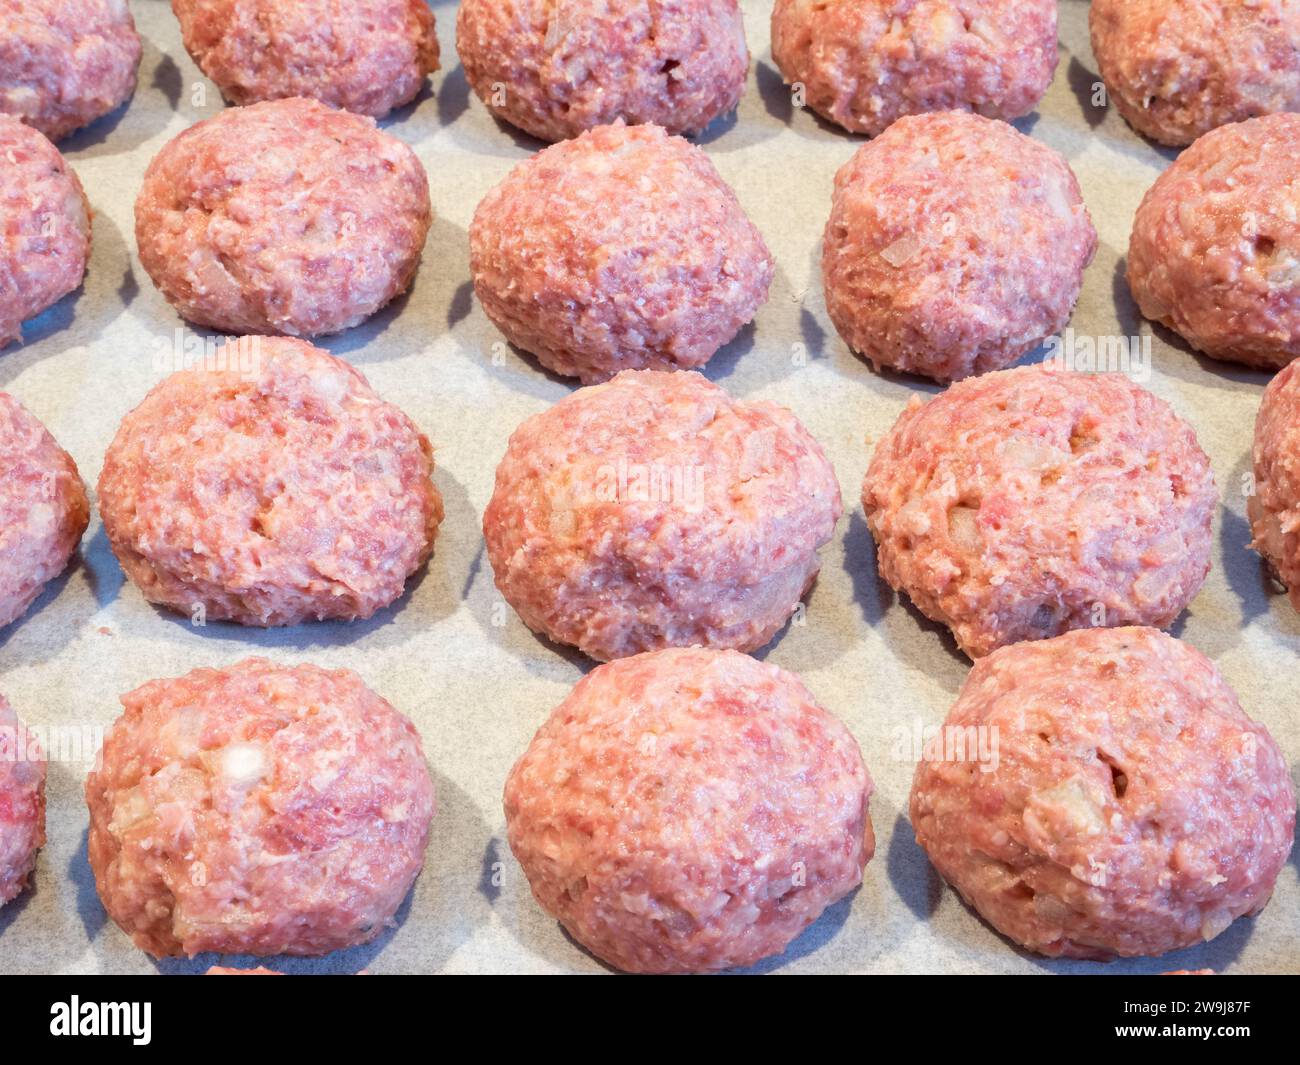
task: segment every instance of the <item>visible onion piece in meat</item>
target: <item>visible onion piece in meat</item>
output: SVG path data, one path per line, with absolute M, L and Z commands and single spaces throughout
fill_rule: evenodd
M 914 257 L 921 250 L 922 242 L 915 234 L 907 234 L 894 241 L 880 252 L 881 256 L 893 267 L 898 268 L 902 266 Z
M 999 456 L 1004 464 L 1011 467 L 1035 470 L 1045 470 L 1061 465 L 1066 457 L 1066 453 L 1039 437 L 1018 434 L 1009 437 L 998 446 Z
M 948 515 L 949 534 L 955 545 L 963 551 L 977 552 L 982 549 L 983 543 L 977 522 L 978 509 L 960 505 L 952 508 Z

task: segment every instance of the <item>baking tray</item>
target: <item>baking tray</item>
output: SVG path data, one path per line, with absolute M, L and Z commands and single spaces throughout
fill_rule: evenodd
M 440 797 L 425 869 L 393 930 L 372 944 L 319 959 L 275 959 L 288 972 L 583 972 L 604 970 L 536 906 L 504 840 L 501 792 L 508 770 L 545 717 L 592 663 L 538 640 L 500 603 L 478 525 L 511 430 L 573 389 L 503 345 L 471 295 L 466 230 L 479 198 L 540 144 L 497 123 L 470 93 L 454 52 L 455 4 L 434 3 L 445 68 L 417 101 L 382 124 L 416 151 L 428 169 L 437 216 L 413 290 L 367 324 L 322 344 L 359 367 L 382 395 L 407 411 L 434 442 L 447 513 L 433 559 L 399 603 L 368 622 L 258 631 L 215 622 L 201 629 L 150 606 L 123 577 L 96 516 L 74 567 L 50 587 L 24 619 L 0 633 L 0 688 L 29 723 L 85 740 L 81 757 L 50 764 L 48 835 L 32 891 L 0 910 L 0 972 L 199 973 L 217 958 L 150 960 L 106 919 L 87 864 L 82 786 L 95 738 L 119 714 L 118 695 L 150 679 L 257 655 L 353 669 L 419 725 Z M 1100 963 L 1043 960 L 1019 951 L 976 918 L 939 879 L 915 844 L 905 813 L 915 757 L 906 738 L 943 720 L 970 666 L 943 629 L 927 621 L 877 579 L 873 545 L 857 500 L 871 448 L 915 392 L 935 393 L 935 385 L 874 372 L 840 342 L 825 313 L 818 262 L 834 172 L 863 142 L 794 107 L 769 57 L 769 0 L 742 0 L 754 63 L 740 110 L 698 139 L 767 239 L 778 263 L 770 299 L 753 324 L 711 362 L 706 375 L 740 397 L 772 399 L 791 407 L 828 450 L 847 504 L 802 625 L 792 625 L 758 656 L 801 674 L 821 702 L 851 727 L 877 784 L 870 808 L 879 846 L 859 892 L 831 909 L 783 955 L 754 967 L 764 972 L 1136 973 L 1207 967 L 1226 972 L 1300 972 L 1300 888 L 1295 855 L 1282 873 L 1270 906 L 1207 944 L 1160 958 Z M 1208 361 L 1139 318 L 1122 275 L 1130 223 L 1142 194 L 1175 154 L 1142 141 L 1114 112 L 1094 107 L 1095 67 L 1088 45 L 1085 2 L 1063 0 L 1058 73 L 1039 110 L 1016 125 L 1066 155 L 1078 175 L 1101 239 L 1072 324 L 1078 336 L 1136 337 L 1151 348 L 1150 387 L 1194 423 L 1221 486 L 1212 575 L 1175 632 L 1210 656 L 1295 765 L 1300 765 L 1296 672 L 1300 617 L 1265 579 L 1243 515 L 1253 420 L 1267 375 Z M 166 0 L 135 0 L 132 6 L 146 46 L 139 88 L 131 105 L 60 145 L 85 184 L 95 212 L 94 253 L 85 287 L 27 326 L 27 341 L 0 354 L 0 382 L 45 422 L 93 486 L 117 423 L 176 362 L 178 345 L 209 337 L 187 329 L 153 288 L 135 256 L 132 205 L 147 163 L 169 138 L 223 106 L 186 54 Z

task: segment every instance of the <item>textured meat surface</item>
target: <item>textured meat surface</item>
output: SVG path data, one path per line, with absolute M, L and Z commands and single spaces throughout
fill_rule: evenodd
M 583 389 L 523 423 L 512 436 L 484 517 L 484 534 L 498 589 L 530 628 L 602 661 L 672 646 L 702 645 L 751 651 L 765 645 L 786 622 L 820 569 L 819 549 L 829 541 L 842 511 L 839 487 L 826 454 L 790 411 L 775 404 L 739 402 L 698 374 L 626 371 L 608 383 Z
M 766 243 L 703 151 L 655 127 L 618 125 L 602 127 L 543 151 L 517 166 L 478 206 L 469 231 L 473 285 L 484 310 L 511 343 L 533 354 L 548 369 L 589 383 L 606 379 L 623 369 L 688 369 L 703 365 L 749 321 L 766 300 L 775 265 Z
M 1010 121 L 1031 112 L 1049 87 L 1058 59 L 1056 0 L 775 0 L 771 23 L 773 57 L 787 84 L 802 87 L 806 105 L 825 118 L 855 132 L 878 135 L 901 116 L 934 111 L 961 110 Z
M 1178 332 L 1191 346 L 1212 357 L 1275 370 L 1300 355 L 1300 177 L 1294 162 L 1300 153 L 1300 114 L 1277 114 L 1219 128 L 1204 135 L 1165 170 L 1144 197 L 1135 216 L 1126 268 L 1132 293 L 1144 315 Z
M 99 894 L 108 913 L 142 950 L 161 956 L 207 952 L 315 955 L 369 941 L 388 927 L 421 868 L 435 804 L 433 787 L 414 725 L 350 671 L 281 666 L 251 658 L 226 670 L 198 669 L 181 678 L 153 681 L 122 697 L 124 712 L 108 733 L 98 765 L 85 782 L 90 818 L 88 851 Z
M 1184 147 L 1215 127 L 1267 114 L 1300 109 L 1300 7 L 1291 0 L 1094 0 L 1089 11 L 1092 46 L 1104 83 L 1119 112 L 1136 130 L 1161 144 Z
M 91 242 L 90 209 L 79 179 L 47 137 L 5 114 L 0 114 L 0 349 L 22 337 L 22 322 L 40 313 L 80 286 L 87 267 Z
M 1211 526 L 1216 497 L 1212 471 L 1191 427 L 1161 400 L 1119 374 L 1088 374 L 1027 366 L 993 373 L 957 384 L 925 404 L 915 397 L 875 450 L 862 491 L 867 520 L 879 547 L 879 572 L 892 588 L 905 592 L 925 615 L 950 627 L 959 646 L 973 658 L 1006 644 L 1054 636 L 1077 627 L 1139 625 L 1170 626 L 1199 589 L 1210 568 Z
M 0 112 L 12 114 L 56 141 L 120 107 L 134 92 L 143 48 L 126 0 L 0 0 Z
M 45 841 L 45 794 L 46 764 L 43 751 L 34 736 L 30 735 L 7 701 L 0 695 L 0 907 L 11 901 L 25 889 L 36 864 L 37 853 Z
M 918 764 L 910 804 L 913 829 L 938 871 L 1000 932 L 1031 950 L 1051 956 L 1091 957 L 1157 955 L 1214 938 L 1238 917 L 1262 910 L 1293 845 L 1296 801 L 1284 759 L 1267 731 L 1244 714 L 1235 695 L 1211 663 L 1190 646 L 1150 628 L 1077 631 L 1054 639 L 1003 648 L 975 665 L 946 721 L 949 728 L 997 730 L 998 761 L 991 772 L 970 761 L 927 759 Z
M 9 394 L 0 392 L 0 628 L 23 615 L 47 583 L 66 569 L 89 523 L 89 503 L 75 462 L 55 441 L 42 424 Z
M 1293 362 L 1276 375 L 1265 391 L 1256 421 L 1253 450 L 1254 492 L 1247 498 L 1247 510 L 1254 539 L 1253 546 L 1261 554 L 1289 591 L 1292 604 L 1300 611 L 1300 378 L 1299 363 Z
M 123 421 L 105 457 L 97 494 L 105 528 L 120 563 L 148 600 L 191 615 L 201 606 L 207 619 L 263 626 L 293 624 L 307 619 L 364 619 L 399 598 L 409 578 L 429 556 L 444 507 L 432 479 L 432 446 L 405 414 L 379 397 L 357 369 L 302 341 L 283 338 L 244 338 L 227 346 L 226 368 L 196 367 L 166 377 Z
M 797 676 L 735 652 L 697 648 L 660 651 L 604 665 L 586 676 L 544 724 L 506 781 L 505 804 L 508 840 L 540 904 L 584 946 L 609 964 L 631 972 L 675 973 L 727 969 L 779 953 L 829 905 L 855 890 L 875 846 L 867 805 L 873 787 L 855 740 L 839 721 L 820 707 Z
M 429 74 L 438 69 L 439 51 L 433 16 L 425 0 L 318 0 L 305 4 L 295 0 L 172 0 L 187 51 L 228 100 L 240 105 L 290 97 L 308 97 L 337 108 L 378 118 L 416 98 Z
M 1063 156 L 1003 123 L 958 111 L 903 118 L 862 148 L 836 174 L 831 215 L 824 234 L 822 265 L 828 312 L 845 342 L 877 365 L 948 381 L 1006 367 L 1067 324 L 1081 289 L 1083 273 L 1097 248 L 1097 237 L 1074 174 Z
M 674 133 L 700 132 L 716 118 L 735 109 L 744 91 L 749 55 L 738 0 L 463 0 L 458 13 L 456 46 L 469 83 L 481 100 L 499 117 L 545 141 L 559 141 L 619 119 L 632 124 L 652 122 Z
M 295 98 L 233 108 L 190 128 L 169 142 L 150 163 L 135 207 L 136 237 L 142 265 L 167 300 L 191 323 L 231 333 L 266 333 L 312 336 L 336 333 L 360 323 L 410 287 L 432 219 L 427 176 L 415 153 L 400 140 L 376 128 L 373 119 L 331 109 L 315 101 Z

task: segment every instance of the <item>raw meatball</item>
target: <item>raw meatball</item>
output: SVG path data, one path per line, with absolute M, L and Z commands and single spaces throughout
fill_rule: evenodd
M 405 414 L 377 396 L 359 370 L 302 341 L 279 338 L 244 338 L 221 349 L 214 363 L 176 372 L 157 385 L 123 421 L 105 457 L 97 493 L 105 529 L 120 563 L 148 600 L 203 620 L 229 620 L 256 626 L 288 625 L 307 620 L 368 618 L 400 597 L 408 578 L 428 559 L 443 512 L 441 497 L 432 481 L 432 446 Z
M 0 221 L 0 349 L 22 338 L 22 322 L 39 314 L 81 286 L 87 267 L 91 244 L 90 209 L 78 177 L 47 137 L 7 115 L 0 114 Z
M 60 447 L 38 419 L 9 394 L 0 392 L 0 628 L 11 623 L 24 614 L 48 582 L 65 571 L 89 523 L 89 503 L 74 459 Z
M 1139 132 L 1164 145 L 1185 146 L 1215 127 L 1274 112 L 1300 110 L 1300 8 L 1291 0 L 1250 0 L 1246 2 L 1209 2 L 1205 0 L 1092 0 L 1089 16 L 1093 51 L 1109 95 L 1124 118 Z
M 626 371 L 607 384 L 581 390 L 521 424 L 496 472 L 495 491 L 484 515 L 484 534 L 498 589 L 531 629 L 603 661 L 666 647 L 700 645 L 749 651 L 766 645 L 790 617 L 820 570 L 819 549 L 829 541 L 842 511 L 838 482 L 824 452 L 789 410 L 769 402 L 741 403 L 697 374 Z
M 956 111 L 900 119 L 877 139 L 862 146 L 836 175 L 831 215 L 824 233 L 822 267 L 828 312 L 844 341 L 876 365 L 948 381 L 1008 366 L 1066 325 L 1079 295 L 1084 271 L 1097 248 L 1097 237 L 1074 174 L 1063 156 L 1000 122 Z
M 1192 430 L 1166 403 L 1119 374 L 1087 374 L 1036 366 L 1000 371 L 960 383 L 924 404 L 916 396 L 876 449 L 863 486 L 863 506 L 879 548 L 879 572 L 893 589 L 906 592 L 923 614 L 950 627 L 959 646 L 973 659 L 1017 641 L 1042 639 L 1076 628 L 1138 624 L 1168 627 L 1185 608 L 1208 575 L 1216 491 L 1210 465 Z
M 805 104 L 825 118 L 849 130 L 876 136 L 901 116 L 933 111 L 962 110 L 1010 121 L 1032 111 L 1050 85 L 1058 58 L 1056 0 L 776 0 L 771 19 L 772 55 L 787 84 L 801 86 Z
M 544 724 L 506 781 L 505 806 L 508 840 L 540 905 L 589 951 L 621 970 L 646 973 L 681 973 L 743 967 L 783 950 L 830 905 L 857 889 L 875 844 L 867 805 L 873 786 L 854 738 L 838 720 L 819 706 L 797 676 L 732 651 L 697 648 L 664 650 L 605 665 L 586 676 Z
M 143 47 L 126 0 L 0 0 L 0 112 L 11 114 L 56 141 L 114 111 L 134 94 Z
M 152 681 L 122 697 L 124 712 L 107 734 L 99 763 L 85 783 L 90 817 L 88 853 L 100 897 L 111 918 L 145 951 L 155 956 L 225 953 L 317 955 L 371 941 L 388 927 L 420 870 L 436 802 L 416 727 L 348 670 L 329 671 L 306 664 L 289 669 L 256 657 L 225 669 L 198 669 L 181 678 Z
M 1262 910 L 1292 847 L 1296 801 L 1284 759 L 1266 729 L 1249 718 L 1215 667 L 1193 648 L 1150 628 L 1075 631 L 1054 639 L 1003 648 L 974 666 L 942 730 L 943 752 L 936 743 L 917 767 L 909 809 L 916 838 L 940 873 L 997 930 L 1027 949 L 1050 956 L 1094 958 L 1159 954 L 1213 939 L 1238 917 Z M 977 736 L 995 755 L 977 762 L 969 757 Z
M 434 30 L 434 17 L 425 0 L 242 0 L 171 0 L 179 20 L 185 47 L 203 72 L 216 83 L 225 97 L 239 105 L 290 97 L 309 97 L 333 107 L 379 118 L 414 99 L 439 63 L 439 46 Z
M 488 316 L 512 344 L 533 354 L 548 369 L 592 384 L 625 369 L 699 368 L 736 336 L 766 300 L 775 262 L 761 236 L 704 152 L 654 126 L 604 126 L 549 148 L 522 163 L 480 202 L 470 228 L 471 269 L 476 293 Z
M 37 853 L 45 841 L 45 796 L 46 762 L 40 745 L 26 729 L 4 697 L 0 695 L 0 907 L 23 893 L 36 866 Z
M 1256 420 L 1253 452 L 1254 490 L 1247 499 L 1247 510 L 1254 538 L 1253 545 L 1289 590 L 1291 603 L 1300 611 L 1300 363 L 1291 363 L 1274 378 L 1266 390 Z
M 432 219 L 427 176 L 415 153 L 401 141 L 377 129 L 373 119 L 333 110 L 313 100 L 294 98 L 231 109 L 186 130 L 166 145 L 149 166 L 136 205 L 136 236 L 142 264 L 167 300 L 191 323 L 232 333 L 269 333 L 308 336 L 336 333 L 360 323 L 410 287 Z
M 619 119 L 632 123 L 654 123 L 676 133 L 700 132 L 718 117 L 735 109 L 743 93 L 750 59 L 738 0 L 462 0 L 458 15 L 456 46 L 470 86 L 494 114 L 544 141 L 559 141 Z
M 1161 175 L 1143 199 L 1134 219 L 1127 270 L 1130 287 L 1143 315 L 1178 332 L 1192 347 L 1214 358 L 1275 370 L 1300 355 L 1300 221 L 1297 216 L 1296 158 L 1300 153 L 1300 114 L 1278 114 L 1220 128 L 1203 136 Z

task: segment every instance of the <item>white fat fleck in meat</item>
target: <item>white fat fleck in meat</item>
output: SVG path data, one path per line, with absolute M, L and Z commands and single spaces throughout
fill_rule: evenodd
M 271 772 L 271 764 L 264 745 L 252 743 L 241 743 L 228 745 L 222 752 L 220 762 L 221 777 L 224 783 L 237 790 L 247 790 L 261 782 Z

